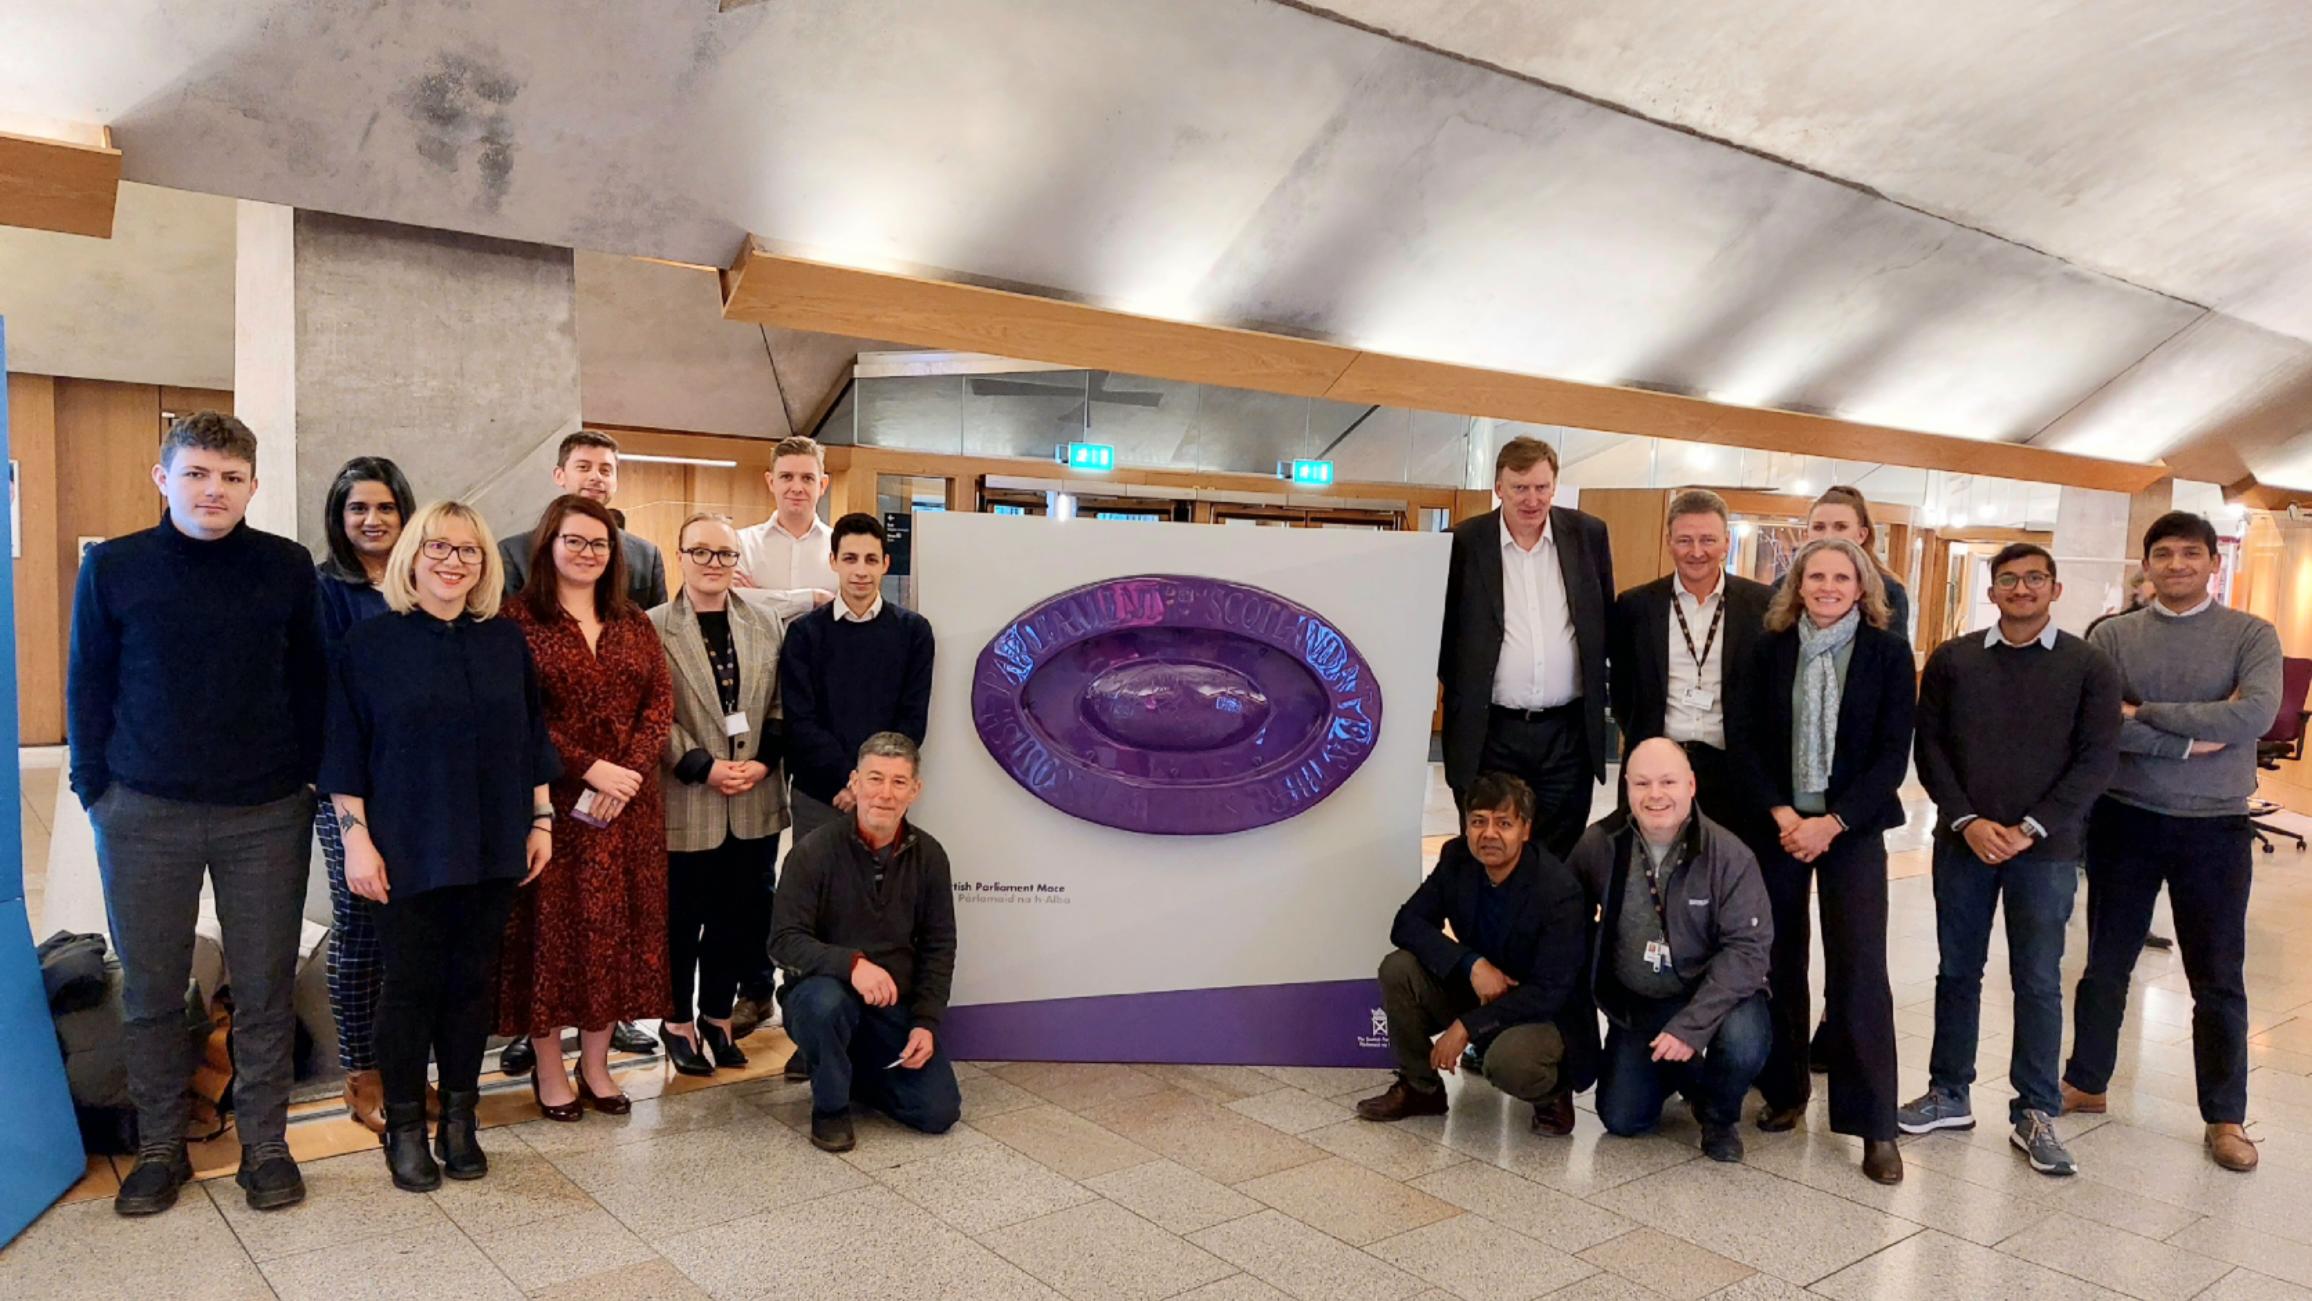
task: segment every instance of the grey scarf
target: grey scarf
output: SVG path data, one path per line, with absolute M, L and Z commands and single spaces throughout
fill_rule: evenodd
M 1802 792 L 1827 792 L 1835 755 L 1835 734 L 1839 717 L 1842 687 L 1834 654 L 1852 642 L 1862 622 L 1859 604 L 1833 625 L 1823 629 L 1802 614 L 1797 623 L 1800 644 L 1794 734 L 1796 749 L 1796 788 Z

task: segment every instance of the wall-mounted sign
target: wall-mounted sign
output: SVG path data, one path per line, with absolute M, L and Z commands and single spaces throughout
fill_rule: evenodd
M 1381 689 L 1362 656 L 1334 624 L 1314 611 L 1261 588 L 1199 576 L 1143 575 L 1089 584 L 1055 596 L 1019 615 L 993 637 L 977 661 L 971 700 L 974 723 L 990 754 L 1015 781 L 1047 804 L 1084 820 L 1132 831 L 1168 835 L 1211 835 L 1241 831 L 1289 819 L 1330 795 L 1366 760 L 1379 734 Z
M 1278 477 L 1289 481 L 1296 486 L 1311 487 L 1329 487 L 1333 481 L 1333 463 L 1328 460 L 1297 459 L 1289 462 L 1280 462 L 1278 466 Z
M 1102 472 L 1112 470 L 1115 464 L 1114 447 L 1110 445 L 1087 443 L 1064 443 L 1057 448 L 1055 458 L 1058 463 L 1075 470 Z

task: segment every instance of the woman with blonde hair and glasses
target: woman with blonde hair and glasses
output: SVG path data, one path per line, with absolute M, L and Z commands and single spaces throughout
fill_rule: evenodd
M 395 1186 L 414 1192 L 438 1188 L 442 1174 L 471 1180 L 487 1172 L 476 1138 L 478 1077 L 496 992 L 493 976 L 506 919 L 518 890 L 546 869 L 553 845 L 548 783 L 559 773 L 527 644 L 518 626 L 496 619 L 502 580 L 490 531 L 476 512 L 460 502 L 435 502 L 406 522 L 379 582 L 389 612 L 351 626 L 336 659 L 320 788 L 329 795 L 342 833 L 347 888 L 367 903 L 382 956 L 383 984 L 374 1037 L 384 1094 L 386 1160 Z M 428 1055 L 437 1063 L 443 1112 L 432 1153 L 427 1148 L 425 1090 Z
M 1764 1101 L 1756 1123 L 1769 1133 L 1793 1129 L 1803 1118 L 1811 1089 L 1807 1060 L 1810 884 L 1820 886 L 1826 971 L 1826 1037 L 1832 1130 L 1865 1139 L 1864 1173 L 1884 1184 L 1902 1180 L 1902 1163 L 1896 1144 L 1897 1079 L 1892 1000 L 1886 958 L 1888 890 L 1884 833 L 1905 821 L 1898 791 L 1909 765 L 1915 690 L 1909 645 L 1889 630 L 1884 586 L 1866 554 L 1851 541 L 1827 537 L 1804 545 L 1767 608 L 1765 634 L 1754 647 L 1740 728 L 1729 727 L 1735 770 L 1749 805 L 1769 811 L 1773 820 L 1750 834 L 1774 910 L 1770 984 L 1775 1043 L 1757 1083 Z
M 674 678 L 674 723 L 661 759 L 669 859 L 668 941 L 673 1009 L 660 1033 L 673 1069 L 691 1076 L 744 1067 L 749 1060 L 733 1039 L 732 1012 L 740 982 L 765 959 L 776 847 L 788 819 L 780 767 L 778 660 L 783 637 L 776 612 L 734 597 L 733 585 L 743 553 L 741 539 L 728 517 L 700 512 L 684 522 L 677 535 L 681 588 L 675 599 L 650 611 Z

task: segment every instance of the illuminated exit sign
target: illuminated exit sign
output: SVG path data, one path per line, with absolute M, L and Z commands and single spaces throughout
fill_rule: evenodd
M 1288 480 L 1296 486 L 1315 487 L 1329 487 L 1333 481 L 1333 463 L 1328 460 L 1316 460 L 1298 459 L 1288 463 L 1280 462 L 1278 468 L 1278 478 Z
M 1065 443 L 1057 447 L 1055 459 L 1058 463 L 1075 470 L 1092 471 L 1108 471 L 1114 468 L 1114 449 L 1112 445 L 1085 443 Z

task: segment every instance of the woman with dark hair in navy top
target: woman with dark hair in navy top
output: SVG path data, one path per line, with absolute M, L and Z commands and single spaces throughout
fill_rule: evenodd
M 352 625 L 388 610 L 380 585 L 391 552 L 416 508 L 409 482 L 394 461 L 377 457 L 356 457 L 341 467 L 326 496 L 324 523 L 328 554 L 318 567 L 317 602 L 323 641 L 333 661 Z M 313 820 L 327 868 L 333 916 L 327 976 L 348 1114 L 375 1133 L 384 1133 L 383 1098 L 372 1039 L 381 983 L 377 941 L 368 913 L 346 887 L 344 850 L 333 806 L 321 800 Z

